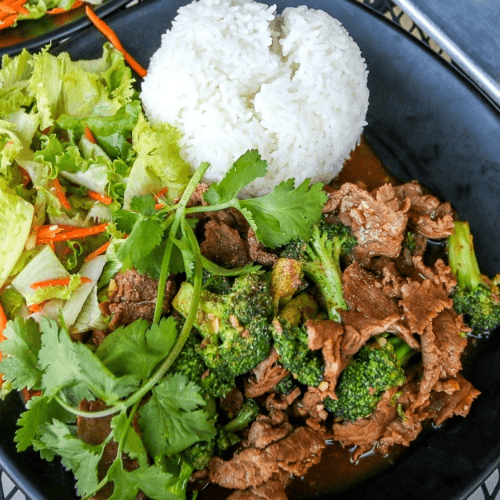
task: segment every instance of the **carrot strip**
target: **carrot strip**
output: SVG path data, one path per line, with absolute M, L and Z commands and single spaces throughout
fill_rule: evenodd
M 166 206 L 162 203 L 158 203 L 156 204 L 155 205 L 155 210 L 160 210 L 164 208 Z
M 92 199 L 100 202 L 106 205 L 111 205 L 109 204 L 113 203 L 113 199 L 110 197 L 94 191 L 88 191 L 88 196 Z
M 72 209 L 71 205 L 66 197 L 65 193 L 59 181 L 56 177 L 52 182 L 55 192 L 56 195 L 61 204 L 65 209 L 70 210 Z
M 65 286 L 69 284 L 72 278 L 68 277 L 67 278 L 63 278 L 47 280 L 33 283 L 29 286 L 33 289 L 36 290 L 41 288 L 45 288 L 51 286 Z M 82 284 L 92 282 L 91 278 L 83 277 L 81 279 Z
M 84 261 L 87 262 L 92 260 L 98 256 L 106 252 L 111 242 L 112 241 L 107 242 L 85 257 Z
M 91 130 L 86 126 L 85 126 L 84 130 L 84 134 L 87 139 L 91 142 L 95 144 L 96 144 L 96 140 Z
M 37 244 L 48 244 L 49 242 L 53 243 L 70 240 L 76 239 L 80 239 L 105 232 L 107 227 L 108 223 L 105 223 L 87 228 L 79 228 L 75 227 L 70 230 L 66 230 L 53 235 L 48 237 L 40 236 L 37 237 Z
M 95 14 L 91 8 L 87 4 L 86 9 L 86 14 L 90 20 L 94 25 L 108 40 L 124 57 L 125 60 L 138 75 L 143 78 L 146 76 L 147 72 L 125 49 L 114 31 L 102 20 Z
M 48 300 L 28 306 L 28 309 L 30 313 L 34 313 L 40 311 L 43 307 L 47 301 Z
M 83 5 L 83 1 L 79 0 L 77 0 L 69 9 L 65 9 L 60 7 L 52 8 L 54 9 L 47 10 L 47 14 L 55 15 L 67 12 L 71 10 L 73 10 Z

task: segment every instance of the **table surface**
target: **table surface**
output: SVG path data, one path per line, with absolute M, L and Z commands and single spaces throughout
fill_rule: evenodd
M 393 0 L 397 5 L 410 16 L 415 23 L 426 32 L 450 55 L 453 60 L 471 79 L 477 83 L 496 104 L 500 106 L 500 7 L 499 0 Z

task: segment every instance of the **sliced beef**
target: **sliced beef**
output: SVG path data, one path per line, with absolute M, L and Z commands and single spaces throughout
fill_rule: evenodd
M 275 264 L 278 259 L 277 255 L 272 253 L 267 249 L 258 241 L 254 231 L 250 228 L 247 234 L 248 249 L 250 258 L 253 262 L 267 267 L 271 267 Z
M 219 405 L 220 409 L 225 413 L 230 420 L 236 417 L 239 413 L 241 409 L 244 399 L 242 392 L 238 388 L 233 388 L 225 397 L 220 399 Z
M 110 285 L 108 289 L 108 300 L 100 304 L 101 310 L 104 316 L 111 316 L 109 327 L 112 331 L 119 326 L 129 324 L 138 319 L 145 319 L 152 322 L 156 304 L 158 281 L 147 276 L 139 274 L 136 270 L 129 269 L 126 271 L 117 273 Z M 165 288 L 165 294 L 163 304 L 163 314 L 170 312 L 170 305 L 177 289 L 175 281 L 168 279 Z
M 200 246 L 203 256 L 212 261 L 223 266 L 231 268 L 243 266 L 251 262 L 248 244 L 242 237 L 239 231 L 231 227 L 226 223 L 211 219 L 204 225 L 204 239 Z
M 328 208 L 336 210 L 339 221 L 350 227 L 358 240 L 358 244 L 355 250 L 356 259 L 363 260 L 370 259 L 377 256 L 387 256 L 393 258 L 399 256 L 407 222 L 407 217 L 405 211 L 410 207 L 402 207 L 393 187 L 387 183 L 372 194 L 353 183 L 345 183 L 340 188 L 339 192 L 331 195 Z
M 394 188 L 395 192 L 401 203 L 406 205 L 409 200 L 412 203 L 408 212 L 408 225 L 417 232 L 429 239 L 440 239 L 448 237 L 453 232 L 454 212 L 449 202 L 443 203 L 434 196 L 426 193 L 420 184 L 416 181 L 400 185 Z
M 382 398 L 373 412 L 369 417 L 357 420 L 353 422 L 347 421 L 333 424 L 333 439 L 340 442 L 345 447 L 356 446 L 356 450 L 355 459 L 359 458 L 362 454 L 371 449 L 383 435 L 389 423 L 393 420 L 398 417 L 397 411 L 397 407 L 394 403 L 393 399 L 397 391 L 397 387 L 384 393 Z
M 400 315 L 402 312 L 399 307 L 397 301 L 386 295 L 384 291 L 384 286 L 374 274 L 362 268 L 358 262 L 354 262 L 345 269 L 342 276 L 344 297 L 351 311 L 356 311 L 362 313 L 366 318 L 381 319 L 386 318 L 395 314 Z
M 471 408 L 472 402 L 480 395 L 480 391 L 462 376 L 459 373 L 454 380 L 456 386 L 456 390 L 449 392 L 434 392 L 430 402 L 430 406 L 434 412 L 433 418 L 436 425 L 441 425 L 445 420 L 454 416 L 467 416 Z
M 208 465 L 210 481 L 226 488 L 244 490 L 248 488 L 260 486 L 270 480 L 274 474 L 284 472 L 297 476 L 303 476 L 311 466 L 319 462 L 322 452 L 326 445 L 323 433 L 314 431 L 307 427 L 299 427 L 282 439 L 269 445 L 264 450 L 252 447 L 244 449 L 236 454 L 230 460 L 225 461 L 219 457 L 212 458 Z
M 318 388 L 323 399 L 329 396 L 336 399 L 335 389 L 338 379 L 343 367 L 343 361 L 341 351 L 344 329 L 341 324 L 330 320 L 308 320 L 305 324 L 308 336 L 308 346 L 312 351 L 322 349 L 325 366 L 323 380 Z
M 427 279 L 420 283 L 415 281 L 402 286 L 402 294 L 403 298 L 401 302 L 403 308 L 406 321 L 412 333 L 422 334 L 431 321 L 442 311 L 453 306 L 453 300 L 449 298 L 445 288 L 440 285 L 436 285 L 431 279 Z
M 272 348 L 267 358 L 258 364 L 247 378 L 245 381 L 245 395 L 250 398 L 255 398 L 271 391 L 289 372 L 279 364 L 279 356 L 275 349 Z
M 258 486 L 241 491 L 235 491 L 227 500 L 287 500 L 288 497 L 285 491 L 286 486 L 292 481 L 292 477 L 284 471 L 280 471 L 280 472 L 273 474 L 268 481 Z

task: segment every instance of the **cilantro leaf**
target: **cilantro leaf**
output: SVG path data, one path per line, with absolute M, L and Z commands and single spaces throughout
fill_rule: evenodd
M 249 150 L 236 160 L 220 182 L 212 184 L 205 194 L 204 197 L 207 202 L 212 205 L 221 204 L 229 202 L 236 197 L 241 190 L 256 179 L 265 176 L 267 172 L 267 161 L 263 160 L 257 150 Z
M 40 434 L 40 430 L 45 424 L 50 423 L 55 419 L 67 423 L 73 423 L 75 420 L 75 416 L 64 409 L 54 400 L 46 396 L 33 396 L 27 403 L 27 410 L 22 413 L 17 422 L 18 427 L 14 439 L 17 444 L 17 451 L 23 451 L 33 444 L 33 442 L 39 438 Z M 52 454 L 42 454 L 42 458 L 52 459 Z
M 136 221 L 128 237 L 118 251 L 117 254 L 118 259 L 124 263 L 125 267 L 134 267 L 137 262 L 146 257 L 152 252 L 154 248 L 161 244 L 165 230 L 161 220 L 156 216 L 145 216 L 141 215 Z
M 174 495 L 167 490 L 172 480 L 172 475 L 163 471 L 158 465 L 143 466 L 131 471 L 125 471 L 121 457 L 119 457 L 111 466 L 107 474 L 108 479 L 113 482 L 113 493 L 108 500 L 129 500 L 135 498 L 140 490 L 148 497 L 158 500 L 180 500 L 178 496 Z
M 37 366 L 38 360 L 38 354 L 41 344 L 41 336 L 39 328 L 36 322 L 32 319 L 23 319 L 17 316 L 13 321 L 9 321 L 3 332 L 5 339 L 2 343 L 1 350 L 4 358 L 0 361 L 0 370 L 3 374 L 4 381 L 11 383 L 14 389 L 21 390 L 25 387 L 29 389 L 34 388 L 38 388 L 41 380 L 42 372 Z
M 128 395 L 138 387 L 139 381 L 138 377 L 129 375 L 118 378 L 113 375 L 100 360 L 86 345 L 72 341 L 66 329 L 59 327 L 55 321 L 43 318 L 40 324 L 42 332 L 42 346 L 39 353 L 39 367 L 45 371 L 42 377 L 42 387 L 49 396 L 55 395 L 62 389 L 66 387 L 77 391 L 78 395 L 75 399 L 89 399 L 89 394 L 102 399 L 109 405 L 115 404 L 122 398 Z
M 140 465 L 147 465 L 148 459 L 147 452 L 142 441 L 133 426 L 131 426 L 125 412 L 122 412 L 113 417 L 111 421 L 111 426 L 115 436 L 120 436 L 126 434 L 126 437 L 124 441 L 123 451 L 132 459 L 138 459 Z
M 327 200 L 327 195 L 322 189 L 323 185 L 319 182 L 311 186 L 308 178 L 296 187 L 293 179 L 289 179 L 276 186 L 272 192 L 265 196 L 258 198 L 239 200 L 239 206 L 242 212 L 249 221 L 259 241 L 268 247 L 273 248 L 283 245 L 296 238 L 308 240 L 310 236 L 312 225 L 319 220 L 323 206 Z
M 92 494 L 98 484 L 98 464 L 101 458 L 104 449 L 104 445 L 91 445 L 85 443 L 73 435 L 68 426 L 58 420 L 54 420 L 51 424 L 46 425 L 42 436 L 40 442 L 55 453 L 61 456 L 61 461 L 64 466 L 72 471 L 77 481 L 77 489 L 80 496 Z
M 174 317 L 162 318 L 158 325 L 154 324 L 150 325 L 145 319 L 138 320 L 126 326 L 119 327 L 106 337 L 96 350 L 96 354 L 110 371 L 116 376 L 135 375 L 144 380 L 149 377 L 159 362 L 167 356 L 176 340 L 177 332 Z
M 164 454 L 174 454 L 182 451 L 198 441 L 207 441 L 213 438 L 215 434 L 214 424 L 209 419 L 208 413 L 200 409 L 205 406 L 205 401 L 200 394 L 200 389 L 182 374 L 176 373 L 166 378 L 152 390 L 152 396 L 147 403 L 143 405 L 139 412 L 140 416 L 139 424 L 143 434 L 143 438 L 147 448 L 153 456 L 160 456 Z
M 155 198 L 151 195 L 147 196 L 136 196 L 132 198 L 130 205 L 130 209 L 143 215 L 154 215 L 158 212 L 155 207 L 156 206 L 156 202 Z

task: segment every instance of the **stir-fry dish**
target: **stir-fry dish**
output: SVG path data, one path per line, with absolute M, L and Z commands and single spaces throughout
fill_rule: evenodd
M 286 499 L 292 479 L 303 477 L 333 442 L 349 450 L 354 463 L 370 451 L 384 455 L 395 445 L 409 446 L 429 423 L 438 426 L 451 417 L 467 415 L 479 392 L 462 374 L 462 356 L 472 335 L 487 334 L 500 324 L 500 306 L 497 280 L 481 275 L 468 223 L 458 219 L 451 205 L 436 198 L 417 182 L 383 183 L 372 189 L 355 182 L 295 180 L 293 172 L 274 183 L 266 181 L 268 193 L 249 196 L 249 186 L 259 186 L 273 168 L 255 147 L 244 151 L 217 180 L 204 180 L 211 163 L 188 164 L 182 151 L 184 132 L 166 122 L 152 123 L 145 114 L 130 71 L 121 54 L 105 44 L 101 59 L 73 62 L 66 52 L 56 57 L 47 51 L 3 58 L 0 74 L 0 310 L 2 398 L 21 394 L 27 408 L 20 416 L 15 439 L 19 453 L 32 447 L 47 461 L 59 460 L 75 477 L 78 497 L 96 499 L 160 499 L 213 498 L 206 485 L 220 485 L 231 499 Z

